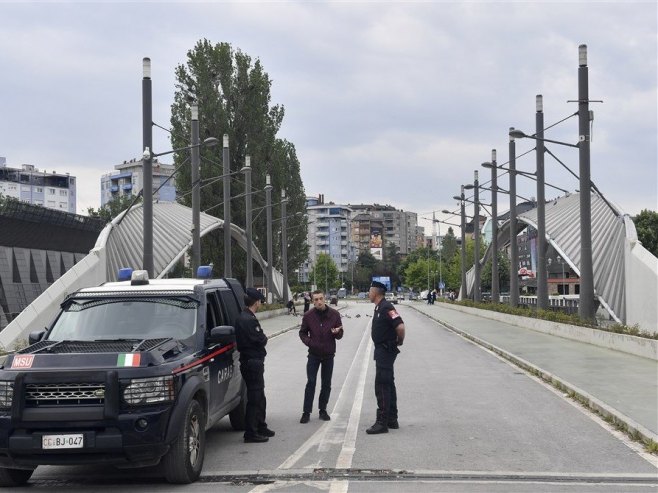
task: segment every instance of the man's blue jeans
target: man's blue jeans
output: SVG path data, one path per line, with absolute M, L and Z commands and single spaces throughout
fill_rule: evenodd
M 321 388 L 319 398 L 319 410 L 326 410 L 331 390 L 331 384 L 334 362 L 334 355 L 321 357 L 309 353 L 306 369 L 307 371 L 307 383 L 305 389 L 303 412 L 311 414 L 314 397 L 317 379 L 318 370 L 321 365 Z

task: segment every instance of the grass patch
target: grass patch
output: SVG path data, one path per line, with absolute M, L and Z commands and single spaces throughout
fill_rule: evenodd
M 542 310 L 526 307 L 513 307 L 507 304 L 482 302 L 475 302 L 471 300 L 453 301 L 444 300 L 440 298 L 436 301 L 452 304 L 512 315 L 528 317 L 560 323 L 575 325 L 604 331 L 658 340 L 658 333 L 655 333 L 641 330 L 639 325 L 627 326 L 623 324 L 616 323 L 608 327 L 600 326 L 594 322 L 583 320 L 575 314 L 568 314 L 558 311 L 546 310 Z

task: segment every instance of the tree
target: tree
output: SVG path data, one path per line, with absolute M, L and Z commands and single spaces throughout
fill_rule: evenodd
M 457 252 L 458 249 L 456 237 L 455 236 L 452 227 L 449 227 L 447 233 L 443 236 L 441 248 L 442 258 L 446 263 L 450 263 L 453 257 Z
M 510 281 L 510 259 L 504 252 L 498 251 L 497 256 L 498 264 L 499 286 L 500 291 L 509 291 Z M 492 283 L 492 262 L 490 258 L 483 267 L 481 276 L 482 284 L 482 289 L 490 291 Z
M 310 272 L 309 277 L 318 289 L 323 289 L 328 295 L 328 289 L 339 288 L 338 269 L 332 258 L 327 254 L 322 253 L 317 256 L 316 262 Z
M 636 228 L 638 239 L 647 250 L 657 257 L 658 257 L 658 212 L 645 209 L 636 216 L 633 219 Z
M 227 43 L 213 44 L 203 38 L 187 54 L 187 61 L 176 68 L 176 90 L 171 110 L 171 142 L 173 149 L 189 145 L 190 123 L 190 103 L 197 102 L 199 109 L 200 138 L 229 136 L 230 162 L 231 180 L 231 196 L 244 194 L 244 177 L 239 171 L 244 165 L 247 154 L 251 157 L 252 177 L 252 205 L 255 212 L 253 222 L 254 241 L 262 255 L 266 254 L 266 213 L 258 213 L 265 204 L 264 187 L 267 173 L 271 175 L 273 211 L 273 248 L 275 252 L 281 252 L 281 191 L 286 190 L 288 223 L 288 276 L 307 258 L 309 248 L 306 244 L 307 220 L 303 215 L 305 208 L 305 194 L 300 174 L 300 164 L 294 144 L 276 137 L 285 115 L 283 106 L 270 104 L 271 81 L 258 58 L 254 61 L 246 54 Z M 201 210 L 223 219 L 223 178 L 218 178 L 223 172 L 221 148 L 200 148 L 201 161 Z M 175 154 L 174 161 L 179 170 L 176 176 L 178 201 L 191 206 L 191 188 L 190 167 L 187 163 L 189 152 Z M 223 266 L 224 250 L 222 232 L 208 235 L 202 241 L 202 262 Z M 240 248 L 232 246 L 233 276 L 243 279 L 246 271 L 246 253 Z M 245 228 L 245 200 L 242 196 L 231 201 L 231 222 Z M 275 255 L 275 267 L 281 268 L 281 257 Z
M 382 261 L 376 259 L 370 252 L 366 250 L 359 253 L 355 266 L 354 277 L 354 286 L 361 291 L 367 291 L 370 285 L 373 276 L 386 275 Z
M 439 263 L 435 258 L 426 259 L 421 258 L 414 262 L 409 264 L 408 264 L 404 272 L 405 274 L 405 285 L 417 291 L 427 289 L 428 285 L 432 289 L 436 288 L 438 283 Z
M 399 247 L 395 244 L 391 242 L 385 243 L 383 254 L 383 267 L 386 275 L 390 277 L 392 286 L 400 286 L 400 278 L 399 274 L 400 260 Z
M 90 217 L 98 218 L 102 220 L 106 223 L 110 222 L 123 211 L 128 208 L 135 199 L 135 197 L 131 195 L 123 195 L 115 197 L 103 206 L 96 209 L 89 207 L 86 214 Z M 141 199 L 137 201 L 138 203 Z

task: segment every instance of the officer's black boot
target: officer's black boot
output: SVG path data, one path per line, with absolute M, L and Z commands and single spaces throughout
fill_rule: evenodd
M 368 434 L 377 434 L 388 433 L 388 429 L 387 425 L 378 421 L 376 423 L 366 430 L 367 435 Z
M 398 420 L 393 418 L 389 418 L 388 423 L 387 425 L 389 429 L 399 429 L 399 425 Z

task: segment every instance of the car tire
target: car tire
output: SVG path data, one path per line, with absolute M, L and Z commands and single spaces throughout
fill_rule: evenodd
M 246 426 L 246 413 L 247 395 L 247 391 L 246 384 L 242 381 L 241 388 L 240 397 L 240 401 L 234 409 L 230 411 L 229 416 L 229 420 L 232 427 L 235 431 L 243 431 Z
M 205 452 L 205 416 L 201 406 L 197 400 L 190 400 L 185 415 L 185 422 L 180 434 L 172 444 L 170 449 L 164 457 L 163 462 L 165 470 L 165 478 L 169 483 L 182 484 L 188 484 L 197 480 L 201 473 Z
M 0 468 L 0 487 L 19 486 L 26 484 L 32 475 L 35 469 L 22 469 L 4 468 Z

